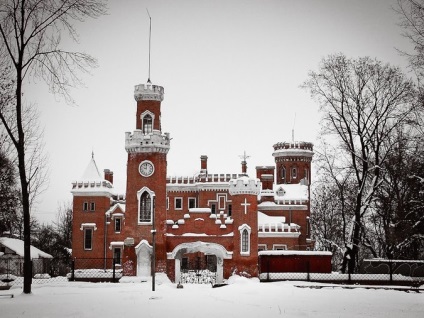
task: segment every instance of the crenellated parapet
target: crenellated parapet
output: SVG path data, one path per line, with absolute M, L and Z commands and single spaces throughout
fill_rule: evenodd
M 146 153 L 153 152 L 164 153 L 168 153 L 170 146 L 170 141 L 171 139 L 169 133 L 162 134 L 160 131 L 154 130 L 151 133 L 145 134 L 140 130 L 136 130 L 131 134 L 130 132 L 126 132 L 125 137 L 125 148 L 128 153 Z
M 134 97 L 136 101 L 149 100 L 158 101 L 162 102 L 164 98 L 164 88 L 161 86 L 149 84 L 140 84 L 135 86 L 134 95 Z
M 273 156 L 276 158 L 280 158 L 283 160 L 287 159 L 294 160 L 307 161 L 311 161 L 314 154 L 313 149 L 313 143 L 300 141 L 293 142 L 280 142 L 273 145 L 274 151 Z
M 230 180 L 229 185 L 229 194 L 232 195 L 239 195 L 244 194 L 253 195 L 257 195 L 260 193 L 261 187 L 261 183 L 258 178 L 253 179 L 246 176 L 242 176 L 242 177 L 235 179 Z

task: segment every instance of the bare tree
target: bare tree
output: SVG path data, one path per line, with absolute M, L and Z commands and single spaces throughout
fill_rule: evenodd
M 424 0 L 398 0 L 398 6 L 394 10 L 400 15 L 400 26 L 404 29 L 403 35 L 411 41 L 415 52 L 406 52 L 402 50 L 401 53 L 408 58 L 410 65 L 417 75 L 419 80 L 423 79 L 424 71 Z
M 71 39 L 77 40 L 77 33 L 71 22 L 82 21 L 87 18 L 95 18 L 105 13 L 105 4 L 103 0 L 5 0 L 0 2 L 0 47 L 4 47 L 4 56 L 0 57 L 5 63 L 1 66 L 12 70 L 10 77 L 15 87 L 14 97 L 5 113 L 2 108 L 0 119 L 16 151 L 21 190 L 24 221 L 24 280 L 23 293 L 31 293 L 30 224 L 30 201 L 31 183 L 35 175 L 28 174 L 28 169 L 26 156 L 29 145 L 25 134 L 23 101 L 24 81 L 29 76 L 39 77 L 46 81 L 52 92 L 60 94 L 68 100 L 72 100 L 69 89 L 80 83 L 78 76 L 80 71 L 86 72 L 89 68 L 95 66 L 96 62 L 92 57 L 84 53 L 72 52 L 60 49 L 62 32 L 67 32 Z M 8 115 L 9 111 L 13 113 L 14 123 L 9 122 Z
M 334 138 L 348 161 L 349 165 L 345 171 L 351 175 L 354 182 L 355 200 L 353 210 L 352 232 L 348 258 L 348 269 L 350 273 L 354 272 L 362 236 L 365 219 L 375 198 L 375 192 L 381 182 L 381 170 L 392 148 L 388 141 L 394 130 L 400 125 L 411 120 L 412 115 L 416 102 L 416 94 L 413 83 L 405 78 L 399 69 L 369 58 L 349 59 L 342 54 L 336 54 L 323 59 L 317 72 L 311 71 L 308 79 L 303 85 L 319 103 L 323 118 L 322 125 L 323 133 Z

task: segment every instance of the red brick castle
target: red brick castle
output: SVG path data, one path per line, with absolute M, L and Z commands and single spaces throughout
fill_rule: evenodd
M 235 272 L 257 277 L 258 271 L 258 250 L 306 250 L 312 248 L 309 229 L 311 164 L 313 153 L 313 144 L 308 142 L 283 142 L 274 145 L 275 166 L 256 166 L 256 177 L 248 176 L 245 157 L 241 165 L 241 173 L 231 174 L 213 174 L 209 172 L 205 154 L 200 157 L 200 168 L 197 174 L 187 177 L 167 178 L 167 154 L 170 148 L 170 135 L 161 131 L 161 105 L 164 95 L 164 87 L 148 84 L 136 85 L 134 95 L 137 105 L 135 131 L 125 133 L 125 147 L 128 154 L 126 195 L 116 195 L 113 185 L 113 172 L 104 169 L 104 175 L 100 174 L 93 157 L 81 179 L 73 182 L 73 240 L 72 253 L 75 258 L 115 259 L 122 268 L 124 275 L 141 276 L 150 276 L 153 263 L 156 272 L 165 272 L 173 281 L 180 282 L 182 270 L 199 263 L 216 273 L 216 282 L 220 282 Z

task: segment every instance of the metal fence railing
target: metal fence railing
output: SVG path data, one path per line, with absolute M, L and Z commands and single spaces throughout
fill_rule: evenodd
M 399 274 L 354 274 L 330 273 L 314 273 L 304 272 L 300 273 L 294 272 L 260 272 L 259 277 L 260 281 L 265 282 L 286 280 L 299 281 L 306 281 L 322 283 L 343 284 L 375 285 L 396 285 L 418 287 L 424 284 L 424 277 L 416 277 L 406 276 Z
M 92 258 L 88 259 L 60 259 L 56 258 L 50 259 L 43 259 L 32 259 L 32 284 L 40 284 L 52 282 L 80 281 L 103 282 L 118 282 L 122 275 L 122 270 L 121 265 L 112 258 L 104 259 L 105 258 L 97 259 Z M 13 285 L 18 285 L 23 284 L 23 269 L 24 259 L 21 257 L 11 257 L 7 258 L 0 258 L 0 289 L 8 288 Z

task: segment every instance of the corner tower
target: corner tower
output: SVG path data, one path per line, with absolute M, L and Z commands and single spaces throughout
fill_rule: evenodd
M 313 151 L 313 144 L 309 142 L 302 142 L 281 142 L 273 145 L 274 150 L 273 155 L 275 157 L 276 169 L 276 184 L 297 183 L 302 182 L 306 185 L 310 185 L 311 175 L 311 163 L 314 152 Z
M 167 154 L 170 148 L 170 141 L 169 134 L 163 134 L 161 128 L 161 103 L 164 97 L 164 87 L 148 83 L 135 86 L 134 97 L 137 103 L 136 118 L 136 128 L 133 133 L 127 132 L 125 136 L 125 148 L 128 153 L 127 168 L 126 213 L 126 235 L 130 242 L 137 244 L 142 241 L 149 243 L 142 246 L 152 246 L 152 231 L 156 229 L 156 270 L 164 270 L 166 259 L 164 236 L 166 215 L 166 190 Z M 150 251 L 141 250 L 136 247 L 135 251 L 138 265 L 150 262 L 147 258 Z

